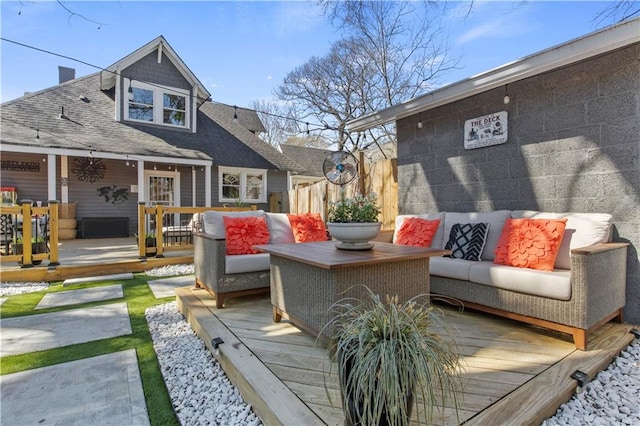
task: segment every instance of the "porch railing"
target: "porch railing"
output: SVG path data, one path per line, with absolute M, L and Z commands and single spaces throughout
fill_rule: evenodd
M 17 262 L 24 268 L 39 264 L 44 260 L 48 260 L 48 266 L 55 266 L 59 264 L 58 241 L 58 216 L 59 202 L 54 200 L 48 201 L 46 206 L 34 207 L 32 200 L 22 200 L 19 206 L 0 206 L 0 263 Z
M 159 205 L 147 207 L 145 202 L 138 202 L 138 227 L 137 240 L 140 258 L 144 258 L 149 256 L 164 257 L 164 251 L 189 249 L 193 247 L 193 232 L 202 230 L 202 223 L 198 215 L 208 211 L 240 211 L 257 210 L 257 205 L 241 207 L 170 207 Z

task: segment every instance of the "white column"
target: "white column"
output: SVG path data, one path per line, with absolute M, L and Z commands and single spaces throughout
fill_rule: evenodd
M 146 192 L 146 188 L 144 168 L 145 162 L 140 160 L 137 165 L 138 177 L 138 202 L 146 202 L 145 196 Z
M 56 156 L 55 154 L 47 154 L 47 163 L 48 195 L 48 200 L 56 200 Z
M 61 159 L 61 173 L 60 171 L 61 179 L 61 200 L 60 198 L 61 203 L 69 203 L 69 187 L 68 164 L 68 156 L 64 155 L 60 157 Z
M 196 170 L 195 166 L 192 166 L 192 206 L 196 208 Z
M 211 196 L 211 166 L 206 164 L 205 169 L 205 206 L 207 207 L 211 207 L 212 203 Z

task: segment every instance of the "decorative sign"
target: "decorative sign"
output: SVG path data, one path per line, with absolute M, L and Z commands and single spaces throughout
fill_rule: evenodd
M 32 162 L 22 161 L 2 160 L 0 163 L 0 170 L 13 171 L 38 172 L 40 171 L 40 162 L 34 161 Z
M 507 111 L 502 111 L 497 113 L 487 115 L 465 121 L 464 130 L 464 145 L 465 149 L 473 149 L 506 143 L 508 138 L 508 120 Z
M 85 182 L 94 183 L 104 178 L 106 170 L 106 166 L 101 159 L 85 158 L 74 158 L 74 164 L 71 170 L 79 181 Z

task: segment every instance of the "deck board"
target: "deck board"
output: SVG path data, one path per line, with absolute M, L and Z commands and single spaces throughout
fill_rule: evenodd
M 576 382 L 568 376 L 578 368 L 592 377 L 610 363 L 612 358 L 633 340 L 629 325 L 609 323 L 593 333 L 589 340 L 590 351 L 577 351 L 568 336 L 487 314 L 470 311 L 461 312 L 454 307 L 440 305 L 446 321 L 455 329 L 454 339 L 461 357 L 463 386 L 459 416 L 460 421 L 473 425 L 492 424 L 537 424 L 554 413 L 558 406 L 567 401 L 575 390 Z M 229 335 L 234 351 L 223 348 L 217 357 L 229 377 L 239 389 L 246 401 L 265 410 L 278 411 L 284 406 L 295 405 L 299 411 L 278 417 L 272 413 L 263 418 L 270 424 L 309 424 L 318 421 L 325 424 L 344 424 L 335 369 L 331 369 L 327 351 L 310 335 L 284 320 L 277 324 L 272 322 L 269 296 L 262 295 L 227 300 L 225 309 L 216 309 L 212 296 L 204 290 L 186 288 L 177 290 L 178 306 L 204 341 L 212 335 Z M 449 425 L 458 423 L 450 401 L 434 413 L 433 424 Z M 264 368 L 253 367 L 243 370 L 243 363 L 229 363 L 238 345 L 242 345 L 255 363 Z M 250 389 L 236 385 L 246 379 L 248 375 L 253 380 L 279 385 L 270 390 Z M 411 424 L 418 424 L 415 409 Z M 269 404 L 262 398 L 271 398 Z

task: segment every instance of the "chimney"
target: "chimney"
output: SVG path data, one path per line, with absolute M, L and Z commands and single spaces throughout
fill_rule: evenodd
M 58 66 L 59 76 L 59 84 L 75 79 L 75 69 L 61 66 Z

